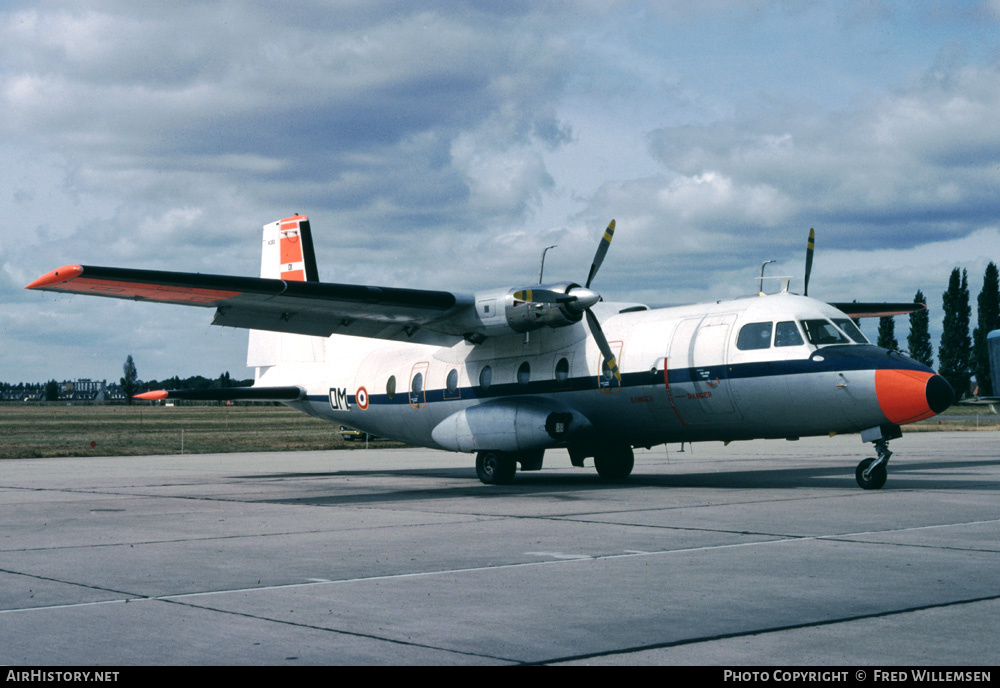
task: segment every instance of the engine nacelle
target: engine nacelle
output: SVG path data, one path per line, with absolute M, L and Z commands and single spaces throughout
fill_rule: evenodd
M 567 303 L 542 303 L 525 300 L 519 299 L 516 295 L 524 293 L 530 295 L 534 288 L 512 289 L 505 299 L 505 315 L 507 323 L 514 332 L 520 333 L 539 329 L 543 327 L 561 327 L 580 322 L 584 311 L 572 309 Z M 566 295 L 571 289 L 581 286 L 571 283 L 540 286 L 537 288 Z
M 469 312 L 461 321 L 449 323 L 450 331 L 463 335 L 471 341 L 477 342 L 486 338 L 528 332 L 546 327 L 563 327 L 580 322 L 583 316 L 583 310 L 577 298 L 568 296 L 573 289 L 591 295 L 596 294 L 573 283 L 569 282 L 523 288 L 503 288 L 475 293 L 475 310 Z M 526 296 L 535 289 L 567 296 L 567 300 L 545 302 L 531 301 L 527 298 L 515 298 L 516 293 Z

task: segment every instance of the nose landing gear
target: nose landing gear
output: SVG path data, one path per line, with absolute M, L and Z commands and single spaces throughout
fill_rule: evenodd
M 887 465 L 892 453 L 888 446 L 888 441 L 903 436 L 898 426 L 881 426 L 861 432 L 863 442 L 873 442 L 878 457 L 865 459 L 858 464 L 855 474 L 856 480 L 860 487 L 867 490 L 877 490 L 883 487 L 887 478 Z

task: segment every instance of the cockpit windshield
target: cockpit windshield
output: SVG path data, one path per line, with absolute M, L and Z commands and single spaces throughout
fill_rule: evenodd
M 851 338 L 855 342 L 861 344 L 870 344 L 870 343 L 865 336 L 852 320 L 847 318 L 843 319 L 835 319 L 832 321 Z
M 822 346 L 834 344 L 846 344 L 851 342 L 840 330 L 829 321 L 824 319 L 812 319 L 810 320 L 802 320 L 800 322 L 809 342 L 816 346 Z

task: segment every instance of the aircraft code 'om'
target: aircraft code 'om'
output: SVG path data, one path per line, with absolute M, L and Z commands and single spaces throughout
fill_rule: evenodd
M 329 393 L 329 397 L 330 405 L 333 410 L 350 410 L 350 405 L 348 401 L 347 392 L 345 388 L 330 388 Z

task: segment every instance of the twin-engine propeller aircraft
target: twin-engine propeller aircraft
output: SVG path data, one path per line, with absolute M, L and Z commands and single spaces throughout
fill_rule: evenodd
M 912 312 L 914 304 L 830 304 L 788 292 L 787 280 L 781 293 L 669 308 L 605 302 L 591 286 L 613 238 L 614 220 L 603 235 L 584 286 L 570 282 L 465 293 L 349 285 L 319 282 L 308 218 L 297 215 L 264 226 L 260 278 L 68 265 L 35 280 L 26 288 L 215 308 L 213 324 L 250 329 L 247 365 L 257 368 L 253 387 L 210 391 L 158 391 L 137 395 L 144 399 L 235 399 L 276 400 L 312 415 L 379 436 L 457 452 L 476 452 L 476 472 L 484 484 L 511 483 L 517 470 L 540 470 L 546 448 L 565 447 L 576 467 L 591 457 L 601 478 L 622 480 L 634 469 L 633 447 L 676 442 L 717 441 L 854 433 L 875 446 L 876 456 L 859 463 L 855 478 L 864 489 L 878 489 L 886 482 L 890 440 L 902 435 L 899 426 L 939 414 L 953 402 L 953 390 L 941 376 L 905 355 L 872 346 L 850 318 Z M 805 281 L 806 293 L 814 241 L 810 234 Z

